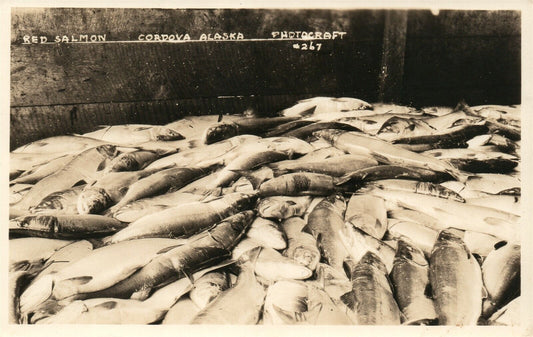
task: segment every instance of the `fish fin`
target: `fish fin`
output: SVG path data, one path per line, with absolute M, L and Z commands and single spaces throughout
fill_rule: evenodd
M 314 238 L 314 232 L 311 230 L 310 225 L 309 227 L 307 223 L 301 230 L 301 232 L 302 232 L 312 235 Z
M 344 175 L 339 177 L 335 177 L 334 176 L 333 181 L 336 186 L 339 186 L 347 183 L 351 181 L 352 179 L 352 174 L 350 173 L 348 173 Z
M 319 316 L 322 311 L 323 307 L 323 303 L 319 302 L 317 304 L 313 306 L 310 310 L 308 310 L 305 316 L 306 316 L 306 320 L 309 324 L 316 325 L 316 323 L 318 320 Z
M 68 281 L 73 283 L 77 285 L 83 285 L 88 283 L 94 278 L 91 276 L 81 276 L 77 277 L 69 278 L 62 281 Z
M 376 159 L 379 163 L 387 165 L 392 165 L 391 161 L 389 159 L 382 155 L 374 151 L 372 151 L 371 150 L 370 155 Z
M 240 256 L 238 260 L 239 265 L 241 265 L 247 262 L 250 262 L 254 267 L 263 248 L 262 246 L 257 246 L 247 251 Z
M 223 119 L 223 115 L 221 112 L 218 116 L 217 121 L 217 123 L 220 123 Z
M 236 170 L 229 170 L 243 176 L 250 181 L 254 190 L 258 189 L 261 184 L 265 181 L 265 178 L 259 176 L 255 174 L 255 170 L 240 170 L 234 169 Z
M 181 246 L 185 244 L 184 243 L 180 243 L 180 244 L 169 246 L 162 249 L 156 253 L 157 255 L 166 253 L 167 252 L 173 249 Z
M 94 308 L 100 308 L 108 310 L 114 309 L 118 305 L 116 301 L 107 301 L 102 303 L 101 303 L 95 306 Z
M 272 304 L 273 309 L 274 311 L 281 320 L 285 323 L 289 324 L 300 323 L 305 321 L 305 317 L 302 313 L 298 312 L 294 312 L 285 310 L 274 304 Z
M 350 309 L 353 311 L 355 308 L 356 302 L 356 298 L 353 292 L 351 291 L 348 292 L 340 296 L 341 301 Z

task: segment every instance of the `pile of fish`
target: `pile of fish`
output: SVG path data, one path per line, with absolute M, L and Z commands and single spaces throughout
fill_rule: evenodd
M 455 325 L 519 325 L 521 184 L 520 179 L 520 107 L 496 105 L 416 108 L 390 104 L 370 104 L 355 98 L 317 97 L 301 101 L 272 118 L 240 115 L 188 117 L 166 125 L 108 125 L 88 134 L 51 137 L 22 146 L 11 152 L 9 248 L 10 280 L 9 322 L 25 324 L 84 323 L 109 324 L 180 324 Z

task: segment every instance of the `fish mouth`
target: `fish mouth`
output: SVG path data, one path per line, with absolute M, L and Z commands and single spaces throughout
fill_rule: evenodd
M 117 154 L 118 152 L 116 146 L 108 144 L 104 144 L 97 147 L 98 152 L 109 158 L 114 158 Z
M 156 140 L 161 141 L 168 141 L 181 140 L 186 138 L 182 135 L 182 134 L 171 129 L 166 129 L 161 133 L 156 136 Z
M 98 188 L 94 188 L 83 191 L 78 198 L 77 209 L 80 214 L 97 214 L 102 212 L 111 206 L 112 200 L 104 189 Z
M 120 158 L 120 159 L 116 164 L 112 166 L 110 171 L 118 172 L 121 171 L 129 171 L 138 170 L 139 168 L 139 163 L 131 155 L 127 155 Z
M 233 137 L 238 135 L 238 125 L 233 123 L 221 123 L 206 130 L 205 137 L 205 143 L 208 144 L 214 143 L 225 139 Z

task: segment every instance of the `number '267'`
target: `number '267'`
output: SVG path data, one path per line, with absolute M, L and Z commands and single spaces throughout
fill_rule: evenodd
M 322 43 L 315 43 L 312 41 L 308 42 L 310 43 L 296 43 L 292 45 L 293 49 L 308 50 L 314 51 L 314 50 L 318 51 L 321 49 Z

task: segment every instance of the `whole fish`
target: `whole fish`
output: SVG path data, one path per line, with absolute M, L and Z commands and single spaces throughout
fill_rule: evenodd
M 179 189 L 185 186 L 189 183 L 202 177 L 208 174 L 210 168 L 182 167 L 173 167 L 153 173 L 155 169 L 146 171 L 146 174 L 136 181 L 132 181 L 128 186 L 127 190 L 120 200 L 113 207 L 109 212 L 113 213 L 125 205 L 139 199 L 159 195 L 167 192 L 172 188 Z
M 325 174 L 332 176 L 339 177 L 360 169 L 377 166 L 378 162 L 370 156 L 345 154 L 324 159 L 318 158 L 314 161 L 310 160 L 297 160 L 293 162 L 286 162 L 288 163 L 279 162 L 269 166 L 273 169 L 276 176 L 287 173 L 294 172 L 311 172 Z
M 394 144 L 430 144 L 432 148 L 438 149 L 445 148 L 459 148 L 467 146 L 466 141 L 471 138 L 478 135 L 484 134 L 488 132 L 488 127 L 483 124 L 466 124 L 430 134 L 408 137 L 400 137 L 396 138 L 391 142 Z
M 281 255 L 280 253 L 273 249 L 268 247 L 262 247 L 255 264 L 255 273 L 267 282 L 271 282 L 283 279 L 304 280 L 312 276 L 312 271 L 306 267 L 292 259 Z
M 272 196 L 270 197 L 262 198 L 259 202 L 257 206 L 258 215 L 265 218 L 271 218 L 280 220 L 296 216 L 303 216 L 311 202 L 312 198 L 308 196 L 298 196 L 294 197 L 284 196 Z
M 239 242 L 254 219 L 254 211 L 244 211 L 226 218 L 218 223 L 214 228 L 204 232 L 194 239 L 189 241 L 185 244 L 163 250 L 158 256 L 126 278 L 105 289 L 86 295 L 90 297 L 106 297 L 129 298 L 133 293 L 150 289 L 166 282 L 188 275 L 202 269 L 215 265 L 228 257 L 235 246 Z
M 184 139 L 183 135 L 176 131 L 166 126 L 141 124 L 127 124 L 123 125 L 117 125 L 105 126 L 98 130 L 84 134 L 83 136 L 122 145 L 134 145 L 153 140 L 159 140 L 168 141 Z
M 145 169 L 165 168 L 174 165 L 182 167 L 188 167 L 197 165 L 199 163 L 208 159 L 212 160 L 217 159 L 223 163 L 223 159 L 222 155 L 225 154 L 231 150 L 236 149 L 240 144 L 259 139 L 259 136 L 247 135 L 240 135 L 242 136 L 233 137 L 223 141 L 211 145 L 198 147 L 183 151 L 163 157 L 149 164 Z
M 41 271 L 45 263 L 56 251 L 73 242 L 74 241 L 42 238 L 27 237 L 29 238 L 24 238 L 10 239 L 8 243 L 9 245 L 9 270 L 14 271 L 21 270 L 26 271 L 37 270 Z
M 284 232 L 280 229 L 278 224 L 275 222 L 258 216 L 253 222 L 250 227 L 247 233 L 247 237 L 255 240 L 265 247 L 269 247 L 278 250 L 285 249 L 287 246 L 287 244 Z
M 477 231 L 493 235 L 508 240 L 517 241 L 519 230 L 518 223 L 520 217 L 516 215 L 501 211 L 492 208 L 462 203 L 450 200 L 406 192 L 389 190 L 376 189 L 368 192 L 404 207 L 424 213 L 433 217 L 446 224 L 454 224 L 452 226 L 459 229 Z
M 431 296 L 430 285 L 428 277 L 429 265 L 422 251 L 405 241 L 401 239 L 398 242 L 398 247 L 390 277 L 394 288 L 394 294 L 400 309 L 403 314 L 403 324 L 411 325 L 414 324 L 427 324 L 438 319 Z
M 282 222 L 282 227 L 283 227 L 288 239 L 287 249 L 284 251 L 283 255 L 294 260 L 294 261 L 311 270 L 314 271 L 317 267 L 321 257 L 317 242 L 314 236 L 306 232 L 302 232 L 301 230 L 306 224 L 302 219 L 297 217 L 287 219 Z
M 76 215 L 78 214 L 77 204 L 79 196 L 83 190 L 86 185 L 79 185 L 64 190 L 52 193 L 41 200 L 41 202 L 34 207 L 31 207 L 30 210 L 33 213 L 42 214 L 44 213 Z
M 459 111 L 455 111 L 441 116 L 433 117 L 425 119 L 425 122 L 435 129 L 441 131 L 457 126 L 461 125 L 478 123 L 483 121 L 484 119 L 474 114 L 470 114 L 463 111 Z
M 182 204 L 203 200 L 206 196 L 199 194 L 177 191 L 152 197 L 139 199 L 129 203 L 119 208 L 113 213 L 113 217 L 120 221 L 129 223 L 137 220 L 146 215 L 153 214 L 168 208 Z
M 339 131 L 331 130 L 322 130 L 316 132 L 317 136 L 324 138 L 329 141 L 336 147 L 349 153 L 356 154 L 370 154 L 377 160 L 386 164 L 405 166 L 426 169 L 434 171 L 447 173 L 460 181 L 466 181 L 468 175 L 460 171 L 456 168 L 445 162 L 440 160 L 409 151 L 385 141 L 354 132 Z
M 481 314 L 482 300 L 482 289 L 483 285 L 480 266 L 461 239 L 447 230 L 442 230 L 439 235 L 430 258 L 429 277 L 439 325 L 449 325 L 460 326 L 476 324 Z
M 347 154 L 345 152 L 329 145 L 327 147 L 316 149 L 298 158 L 293 158 L 290 160 L 286 160 L 273 163 L 269 164 L 270 167 L 281 170 L 289 169 L 292 165 L 296 165 L 305 166 L 304 163 L 317 162 L 327 159 Z M 289 167 L 284 166 L 288 165 Z
M 14 179 L 19 176 L 26 171 L 37 170 L 41 166 L 45 165 L 51 161 L 64 157 L 70 157 L 76 154 L 68 153 L 20 153 L 10 152 L 9 157 L 10 179 Z
M 315 123 L 314 121 L 308 120 L 304 120 L 298 119 L 300 120 L 296 120 L 281 124 L 271 129 L 263 135 L 266 137 L 274 137 L 283 135 L 290 131 L 300 128 L 307 125 Z
M 137 151 L 129 152 L 121 154 L 111 161 L 110 165 L 105 170 L 111 172 L 130 171 L 135 171 L 140 170 L 144 168 L 152 162 L 159 158 L 160 156 L 159 154 L 153 151 L 139 150 Z
M 435 182 L 445 180 L 447 174 L 425 169 L 407 167 L 395 165 L 378 165 L 356 170 L 336 179 L 335 178 L 335 183 L 341 185 L 350 182 L 360 185 L 363 183 L 377 180 L 396 179 L 402 179 L 415 180 L 427 182 Z
M 27 209 L 38 204 L 42 199 L 52 193 L 72 187 L 81 180 L 88 182 L 93 180 L 97 172 L 105 167 L 106 162 L 114 158 L 117 154 L 116 147 L 111 145 L 102 145 L 97 147 L 88 149 L 77 155 L 61 169 L 54 173 L 40 180 L 15 206 L 20 209 Z
M 190 236 L 211 227 L 218 222 L 229 216 L 245 210 L 252 209 L 257 199 L 257 195 L 241 193 L 232 193 L 208 202 L 193 202 L 172 207 L 153 214 L 147 215 L 131 223 L 125 228 L 110 237 L 107 243 L 114 243 L 122 241 L 145 237 L 175 237 Z
M 488 318 L 495 312 L 515 298 L 520 295 L 521 264 L 520 260 L 521 256 L 521 249 L 520 245 L 502 242 L 495 245 L 493 250 L 486 257 L 482 265 L 482 270 L 483 282 L 489 296 L 484 300 L 482 313 L 483 317 Z
M 367 252 L 358 263 L 348 260 L 347 266 L 348 276 L 352 282 L 353 290 L 342 297 L 344 303 L 354 312 L 357 320 L 354 324 L 363 325 L 400 325 L 400 311 L 393 295 L 387 270 L 384 264 L 378 256 L 371 252 Z
M 240 264 L 241 269 L 235 286 L 230 288 L 223 292 L 212 302 L 195 316 L 190 323 L 193 324 L 241 324 L 255 324 L 259 321 L 266 293 L 265 289 L 257 280 L 254 273 L 254 267 L 253 262 L 242 259 L 246 261 Z M 257 249 L 249 253 L 257 256 Z
M 388 211 L 388 217 L 393 219 L 417 223 L 438 231 L 448 228 L 447 224 L 433 217 L 415 210 L 400 208 L 401 209 L 392 210 Z
M 32 281 L 33 283 L 46 275 L 59 272 L 63 268 L 67 265 L 84 257 L 90 253 L 93 249 L 93 245 L 89 241 L 85 240 L 79 240 L 65 246 L 56 251 L 55 253 L 50 256 L 46 263 L 47 267 L 42 270 Z
M 75 154 L 80 153 L 90 148 L 98 147 L 99 146 L 109 144 L 107 141 L 103 141 L 88 137 L 77 135 L 62 135 L 60 136 L 56 136 L 43 139 L 24 145 L 12 151 L 12 153 L 51 154 L 68 154 L 66 153 Z
M 351 260 L 355 263 L 359 262 L 367 252 L 371 252 L 380 258 L 389 273 L 392 269 L 396 250 L 384 242 L 373 237 L 356 228 L 347 222 L 339 232 L 340 239 L 348 254 Z
M 299 172 L 301 173 L 289 173 L 269 180 L 264 182 L 259 186 L 258 193 L 260 197 L 277 196 L 283 196 L 314 195 L 325 196 L 337 192 L 346 191 L 350 189 L 345 186 L 338 186 L 335 182 L 334 178 L 328 175 L 315 173 Z
M 491 194 L 500 194 L 504 191 L 515 189 L 520 190 L 521 186 L 521 182 L 519 179 L 509 176 L 510 175 L 498 174 L 485 173 L 483 174 L 476 174 L 475 176 L 471 176 L 466 182 L 466 187 L 475 190 L 480 191 Z
M 307 221 L 307 228 L 316 239 L 323 258 L 326 260 L 329 265 L 338 270 L 342 270 L 342 266 L 344 259 L 348 254 L 340 239 L 339 231 L 344 227 L 344 216 L 346 209 L 345 199 L 339 195 L 332 195 L 318 204 L 310 214 Z
M 28 314 L 42 303 L 49 299 L 56 300 L 71 298 L 76 295 L 93 292 L 109 287 L 130 275 L 153 259 L 161 249 L 177 245 L 179 241 L 171 239 L 143 239 L 124 242 L 95 249 L 89 254 L 73 263 L 66 266 L 58 272 L 53 274 L 48 274 L 29 286 L 21 295 L 21 311 Z M 114 268 L 102 268 L 103 261 Z
M 289 131 L 283 134 L 283 136 L 288 137 L 294 137 L 305 140 L 308 140 L 313 133 L 313 132 L 325 129 L 335 129 L 349 131 L 361 131 L 361 130 L 349 124 L 338 122 L 333 121 L 331 122 L 318 122 L 303 126 Z
M 507 195 L 486 195 L 488 196 L 477 198 L 466 198 L 466 203 L 470 204 L 475 205 L 483 206 L 492 208 L 497 209 L 520 216 L 522 213 L 521 200 L 521 196 Z
M 144 170 L 140 171 L 136 171 L 110 172 L 104 175 L 92 184 L 86 185 L 78 197 L 77 207 L 79 214 L 96 214 L 101 213 L 105 210 L 121 201 L 128 191 L 131 185 L 143 178 L 153 174 L 156 170 Z
M 90 237 L 110 235 L 125 227 L 126 225 L 115 219 L 109 217 L 98 215 L 61 215 L 30 215 L 10 220 L 9 227 L 9 231 L 10 235 L 20 235 L 42 237 L 56 239 L 80 239 Z
M 299 119 L 301 117 L 273 117 L 269 118 L 245 118 L 231 122 L 223 122 L 215 124 L 206 129 L 202 137 L 204 144 L 210 144 L 224 140 L 235 136 L 247 134 L 254 135 L 261 135 L 270 129 L 282 124 Z
M 205 269 L 191 275 L 191 279 L 187 278 L 182 278 L 163 287 L 155 291 L 150 297 L 145 300 L 110 298 L 95 298 L 75 301 L 67 305 L 54 315 L 50 317 L 43 316 L 35 323 L 42 324 L 54 324 L 56 323 L 69 324 L 148 324 L 161 320 L 166 313 L 182 296 L 190 291 L 192 286 L 191 282 L 200 278 L 207 272 L 221 267 L 218 265 L 213 267 Z M 221 265 L 224 267 L 227 263 Z
M 260 149 L 256 151 L 246 152 L 240 155 L 227 164 L 218 174 L 218 176 L 214 183 L 207 188 L 213 188 L 226 186 L 239 177 L 238 171 L 245 170 L 249 170 L 269 163 L 286 159 L 290 156 L 283 152 L 270 150 L 264 151 Z
M 190 298 L 198 308 L 203 309 L 211 302 L 230 286 L 229 282 L 229 278 L 226 272 L 222 271 L 213 271 L 206 274 L 194 281 L 193 286 L 189 294 Z
M 163 325 L 167 324 L 189 324 L 195 316 L 199 313 L 201 309 L 187 296 L 184 296 L 177 301 L 168 311 L 165 316 L 162 322 Z
M 309 99 L 299 100 L 296 105 L 281 111 L 280 114 L 284 116 L 299 116 L 318 115 L 326 113 L 351 111 L 355 110 L 360 111 L 358 110 L 372 109 L 372 105 L 362 100 L 353 98 L 343 97 L 338 98 L 330 97 L 314 97 Z
M 281 280 L 269 286 L 266 294 L 263 312 L 263 324 L 268 325 L 292 324 L 303 323 L 312 324 L 315 322 L 307 322 L 306 314 L 309 314 L 308 309 L 308 287 L 303 281 Z
M 476 114 L 488 119 L 495 120 L 503 123 L 512 124 L 517 124 L 514 126 L 520 126 L 521 114 L 521 106 L 519 105 L 508 106 L 498 105 L 481 105 L 470 107 L 471 111 L 475 112 Z
M 352 195 L 347 205 L 346 212 L 344 217 L 345 221 L 360 229 L 366 233 L 376 238 L 381 240 L 387 230 L 387 211 L 385 206 L 385 202 L 383 199 L 369 195 Z M 342 225 L 340 225 L 336 232 L 340 229 Z
M 423 154 L 432 156 L 436 158 L 446 160 L 460 169 L 468 172 L 477 173 L 502 173 L 512 171 L 518 164 L 518 158 L 508 154 L 497 152 L 480 151 L 469 149 L 446 149 L 449 151 L 439 150 L 425 151 Z
M 10 184 L 20 183 L 35 184 L 40 180 L 56 172 L 62 168 L 67 164 L 74 158 L 74 154 L 68 154 L 55 159 L 48 162 L 35 167 L 30 170 L 25 171 L 14 180 L 10 180 Z
M 233 114 L 231 115 L 227 114 L 221 115 L 218 114 L 214 115 L 208 115 L 186 116 L 175 121 L 166 124 L 165 126 L 169 128 L 178 132 L 187 138 L 194 138 L 204 133 L 207 128 L 220 121 L 224 121 L 226 122 L 239 120 L 243 118 L 243 114 Z
M 438 230 L 419 223 L 409 221 L 393 219 L 389 219 L 388 226 L 387 238 L 398 239 L 407 239 L 414 246 L 424 252 L 424 253 L 428 258 L 430 255 L 438 236 Z
M 464 198 L 454 191 L 447 188 L 441 185 L 428 182 L 400 179 L 385 179 L 383 180 L 378 180 L 371 183 L 372 186 L 376 186 L 383 189 L 391 189 L 396 190 L 416 193 L 425 195 L 429 195 L 446 199 L 448 199 L 460 202 L 465 202 Z

